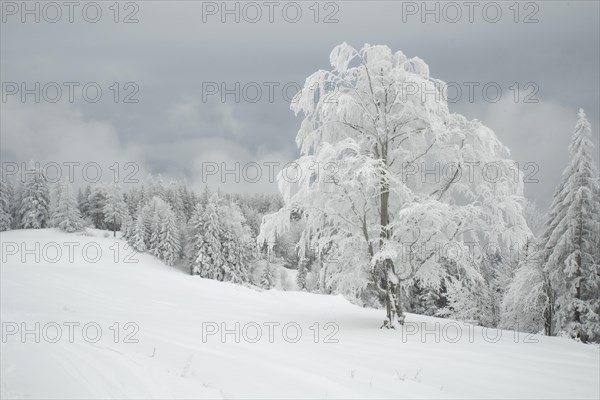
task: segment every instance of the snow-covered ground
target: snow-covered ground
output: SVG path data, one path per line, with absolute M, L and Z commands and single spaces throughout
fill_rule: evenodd
M 23 230 L 2 232 L 1 301 L 2 341 L 1 346 L 1 398 L 324 398 L 600 398 L 599 347 L 554 337 L 528 336 L 510 331 L 484 330 L 457 322 L 409 314 L 403 331 L 379 330 L 384 311 L 359 308 L 338 296 L 326 296 L 297 292 L 266 291 L 192 277 L 177 268 L 168 267 L 147 254 L 132 254 L 105 232 L 89 231 L 87 235 L 62 233 L 52 230 Z M 40 261 L 23 249 L 34 250 L 39 242 Z M 39 344 L 36 340 L 35 323 L 39 323 Z M 59 247 L 63 254 L 51 263 Z M 239 344 L 234 335 L 239 322 Z M 222 338 L 222 327 L 232 331 Z M 94 343 L 98 327 L 102 336 Z M 98 262 L 94 262 L 98 248 L 101 253 Z M 295 343 L 298 327 L 303 331 Z M 31 330 L 23 338 L 23 328 Z

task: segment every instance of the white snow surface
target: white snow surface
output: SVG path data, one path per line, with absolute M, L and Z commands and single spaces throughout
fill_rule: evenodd
M 403 330 L 380 330 L 385 311 L 356 307 L 341 297 L 275 290 L 268 291 L 189 276 L 185 270 L 167 266 L 148 254 L 133 254 L 138 263 L 125 262 L 125 243 L 102 231 L 88 230 L 86 234 L 68 234 L 53 230 L 20 230 L 1 233 L 2 257 L 0 270 L 2 331 L 0 396 L 4 398 L 433 398 L 600 398 L 600 347 L 564 339 L 474 327 L 460 322 L 410 314 Z M 212 322 L 234 331 L 236 322 L 240 324 L 240 341 L 236 344 L 233 332 L 222 339 L 219 333 L 203 338 L 203 327 Z M 100 245 L 101 257 L 95 264 L 82 258 L 82 246 L 92 241 Z M 56 244 L 62 249 L 62 256 L 54 263 L 24 253 L 22 248 L 33 249 L 37 242 L 48 258 L 56 256 Z M 139 343 L 124 343 L 126 335 L 134 329 L 124 327 L 128 321 L 140 327 L 134 337 Z M 91 343 L 97 333 L 92 325 L 83 337 L 83 324 L 94 323 L 103 330 L 99 342 Z M 35 322 L 40 322 L 40 343 L 36 343 L 34 332 L 22 337 L 22 327 L 35 331 Z M 67 242 L 75 242 L 74 259 L 69 261 Z M 257 331 L 254 322 L 261 328 L 262 336 L 256 343 L 250 343 Z M 269 322 L 279 323 L 269 341 Z M 319 339 L 315 344 L 314 323 L 319 323 Z M 303 330 L 299 340 L 293 344 L 297 326 Z M 119 323 L 119 338 L 115 344 L 114 323 Z M 55 344 L 56 326 L 60 326 L 62 335 Z M 296 323 L 288 326 L 286 342 L 282 329 L 285 323 Z M 76 321 L 70 341 L 68 324 Z M 11 335 L 9 331 L 17 325 L 20 332 Z M 337 343 L 324 342 L 329 334 Z M 115 242 L 121 250 L 115 260 Z M 87 255 L 95 257 L 94 248 L 90 247 Z

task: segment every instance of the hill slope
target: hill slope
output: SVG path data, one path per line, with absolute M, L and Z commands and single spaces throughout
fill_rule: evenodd
M 354 398 L 599 398 L 599 348 L 562 339 L 518 334 L 511 331 L 484 330 L 461 323 L 409 314 L 404 331 L 377 330 L 383 319 L 383 311 L 358 308 L 338 296 L 326 296 L 296 292 L 264 291 L 192 277 L 145 254 L 131 254 L 122 242 L 92 230 L 86 235 L 69 235 L 51 229 L 2 232 L 2 264 L 0 268 L 2 337 L 0 394 L 4 398 L 26 397 L 43 398 L 141 398 L 237 398 L 241 397 Z M 22 249 L 35 249 L 46 255 L 38 261 Z M 236 343 L 235 324 L 239 323 L 239 343 Z M 223 327 L 231 331 L 224 338 L 220 335 Z M 38 321 L 39 344 L 34 335 Z M 22 338 L 23 327 L 32 331 Z M 103 332 L 95 344 L 98 327 Z M 207 336 L 209 329 L 220 331 Z

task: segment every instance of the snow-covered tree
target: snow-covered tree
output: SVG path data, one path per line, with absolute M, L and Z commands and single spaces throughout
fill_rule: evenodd
M 238 206 L 234 203 L 221 198 L 217 193 L 213 193 L 208 196 L 206 206 L 199 202 L 190 220 L 189 229 L 190 239 L 188 259 L 191 274 L 213 279 L 230 281 L 240 283 L 249 281 L 248 267 L 249 257 L 250 229 L 246 226 L 244 217 Z
M 502 313 L 501 306 L 506 289 L 512 280 L 518 267 L 519 259 L 520 247 L 515 247 L 509 250 L 509 254 L 501 254 L 497 252 L 490 254 L 485 254 L 482 260 L 482 264 L 481 269 L 485 283 L 485 291 L 487 302 L 479 319 L 482 325 L 488 327 L 496 327 L 500 326 Z
M 444 83 L 429 76 L 429 67 L 419 58 L 408 59 L 401 52 L 393 53 L 388 47 L 366 45 L 358 51 L 345 43 L 333 49 L 330 58 L 332 69 L 318 71 L 306 79 L 304 87 L 291 104 L 293 112 L 305 114 L 296 140 L 301 153 L 294 170 L 284 170 L 277 177 L 285 205 L 281 210 L 264 218 L 258 243 L 272 243 L 289 228 L 292 210 L 301 209 L 305 225 L 299 249 L 315 248 L 320 258 L 324 249 L 336 248 L 336 259 L 327 270 L 329 284 L 336 291 L 358 298 L 370 290 L 384 301 L 387 309 L 385 326 L 394 327 L 403 322 L 401 288 L 418 280 L 422 287 L 438 286 L 448 274 L 440 264 L 438 251 L 429 249 L 453 244 L 462 249 L 456 261 L 464 279 L 476 279 L 479 273 L 468 256 L 467 241 L 485 241 L 505 244 L 526 239 L 528 229 L 522 216 L 522 180 L 514 175 L 514 163 L 508 158 L 508 152 L 492 131 L 480 123 L 449 112 L 443 93 Z M 440 170 L 431 180 L 423 176 L 422 171 L 436 169 Z M 480 169 L 493 167 L 492 180 Z
M 140 190 L 136 189 L 132 189 L 127 197 L 126 201 L 130 215 L 136 215 L 136 214 L 138 210 L 141 206 L 140 199 Z
M 275 285 L 275 278 L 274 276 L 272 264 L 269 262 L 264 263 L 266 264 L 261 275 L 261 286 L 265 289 L 269 290 L 273 288 Z
M 223 265 L 224 273 L 224 279 L 236 283 L 240 283 L 249 281 L 249 275 L 250 247 L 253 242 L 251 239 L 251 230 L 247 225 L 243 214 L 239 206 L 232 201 L 224 201 L 219 208 L 219 213 L 222 223 L 223 230 L 221 236 L 222 253 L 225 261 Z
M 85 218 L 86 215 L 89 207 L 89 205 L 87 197 L 89 194 L 86 196 L 83 189 L 79 187 L 77 195 L 77 202 L 78 208 L 82 217 Z M 90 190 L 88 185 L 85 190 Z
M 54 216 L 56 212 L 62 191 L 64 186 L 62 180 L 52 185 L 49 185 L 50 193 L 50 218 L 49 227 L 56 227 L 56 224 L 54 220 Z
M 12 183 L 8 180 L 3 178 L 0 182 L 0 231 L 5 231 L 11 229 L 12 220 L 11 209 L 11 202 L 13 191 L 12 187 Z
M 161 222 L 160 209 L 155 209 L 150 220 L 150 234 L 147 249 L 148 247 L 149 252 L 160 259 L 161 254 L 160 249 L 160 242 Z
M 489 312 L 490 301 L 489 294 L 486 290 L 486 286 L 484 280 L 470 280 L 450 277 L 446 280 L 447 298 L 448 306 L 438 311 L 436 315 L 467 321 L 476 321 L 480 324 L 489 326 L 493 324 L 488 321 L 482 321 L 482 317 L 487 317 L 486 312 Z
M 120 228 L 121 234 L 121 238 L 125 240 L 129 240 L 129 237 L 133 234 L 134 224 L 135 226 L 135 221 L 132 216 L 129 212 L 129 207 L 127 207 L 127 211 L 124 216 L 122 220 Z
M 298 265 L 298 269 L 296 277 L 296 282 L 300 290 L 307 290 L 307 285 L 308 263 L 308 259 L 304 258 L 299 261 Z
M 201 203 L 197 203 L 191 216 L 188 226 L 188 232 L 189 240 L 186 257 L 190 267 L 190 275 L 200 275 L 201 261 L 198 257 L 204 243 L 203 236 L 203 223 L 204 207 Z
M 179 188 L 180 196 L 182 200 L 182 204 L 184 212 L 186 222 L 190 220 L 194 211 L 195 207 L 198 202 L 193 191 L 189 191 L 186 185 L 181 185 Z
M 241 283 L 248 280 L 247 271 L 246 249 L 244 243 L 240 241 L 238 237 L 230 230 L 224 230 L 220 238 L 222 253 L 224 261 L 222 266 L 223 270 L 223 280 L 237 283 Z
M 128 209 L 126 204 L 123 199 L 120 189 L 116 184 L 114 184 L 108 194 L 104 207 L 103 206 L 104 220 L 106 225 L 113 230 L 113 236 L 116 237 L 116 231 L 120 229 L 122 223 L 128 216 Z
M 600 220 L 597 192 L 598 188 L 598 171 L 593 158 L 593 144 L 591 138 L 591 128 L 583 110 L 579 110 L 578 119 L 569 148 L 570 160 L 555 193 L 542 239 L 545 253 L 545 270 L 549 275 L 551 283 L 557 294 L 555 307 L 556 323 L 552 333 L 564 331 L 571 336 L 583 340 L 600 340 L 600 279 L 599 268 L 596 257 L 598 228 Z
M 210 197 L 198 220 L 200 234 L 195 239 L 195 243 L 193 247 L 197 251 L 192 255 L 191 273 L 206 278 L 220 280 L 224 279 L 223 268 L 225 260 L 222 250 L 221 240 L 223 233 L 223 229 L 219 212 L 219 204 L 220 200 L 217 194 L 213 193 Z
M 21 227 L 25 229 L 33 228 L 34 229 L 46 228 L 50 222 L 50 193 L 46 178 L 39 168 L 33 167 L 28 175 L 28 178 L 24 184 L 21 196 L 19 212 Z
M 553 320 L 555 299 L 556 295 L 547 273 L 544 269 L 544 264 L 542 258 L 543 253 L 532 236 L 527 242 L 520 255 L 518 267 L 513 278 L 507 287 L 501 304 L 502 314 L 500 327 L 504 328 L 535 333 L 542 331 L 550 336 Z
M 207 185 L 206 187 L 205 185 L 203 192 L 200 196 L 200 202 L 204 205 L 208 204 L 209 201 L 211 196 L 211 192 Z
M 166 202 L 168 203 L 175 214 L 176 218 L 181 222 L 185 222 L 185 215 L 183 201 L 180 190 L 179 189 L 180 185 L 175 181 L 171 181 L 168 186 L 165 192 Z
M 180 249 L 179 231 L 177 226 L 175 213 L 169 208 L 164 209 L 162 213 L 160 225 L 160 232 L 158 250 L 160 254 L 160 258 L 165 261 L 167 265 L 172 266 L 179 257 Z
M 134 220 L 131 221 L 128 231 L 128 241 L 132 247 L 138 251 L 148 251 L 158 258 L 164 261 L 169 265 L 174 265 L 175 261 L 180 257 L 182 242 L 181 231 L 178 225 L 177 219 L 169 204 L 157 196 L 153 196 L 143 207 L 139 207 Z
M 455 270 L 445 280 L 445 307 L 437 311 L 436 315 L 448 317 L 455 319 L 476 321 L 481 325 L 487 327 L 497 327 L 500 323 L 502 295 L 513 276 L 511 258 L 506 254 L 504 258 L 498 251 L 487 254 L 483 254 L 474 260 L 481 275 L 471 279 L 463 279 L 456 267 L 455 263 L 451 263 L 451 268 Z
M 21 213 L 20 215 L 22 199 L 24 189 L 23 184 L 13 184 L 12 187 L 12 192 L 10 208 L 11 220 L 11 229 L 18 229 L 22 228 L 21 219 Z
M 424 289 L 420 296 L 421 309 L 420 312 L 425 315 L 432 316 L 437 315 L 444 305 L 446 298 L 439 292 L 441 291 L 430 287 Z
M 81 216 L 71 185 L 67 182 L 59 182 L 57 185 L 57 192 L 56 205 L 52 215 L 52 226 L 67 232 L 75 232 L 83 230 L 85 226 L 85 222 Z
M 106 219 L 104 211 L 105 206 L 109 195 L 106 187 L 103 183 L 99 183 L 94 185 L 90 192 L 88 196 L 88 205 L 87 216 L 93 224 L 95 228 L 100 229 L 105 229 L 106 225 Z
M 142 252 L 146 251 L 146 245 L 145 240 L 146 229 L 142 212 L 140 211 L 136 216 L 135 222 L 133 225 L 132 233 L 128 239 L 129 244 L 137 251 Z
M 78 190 L 77 201 L 78 207 L 81 215 L 83 219 L 87 221 L 91 224 L 92 222 L 89 212 L 90 209 L 89 198 L 91 194 L 91 188 L 88 184 L 84 190 L 80 189 Z
M 136 208 L 136 212 L 146 204 L 151 197 L 148 196 L 147 189 L 146 187 L 143 183 L 140 188 L 139 192 L 136 197 L 137 197 L 136 201 L 137 205 Z

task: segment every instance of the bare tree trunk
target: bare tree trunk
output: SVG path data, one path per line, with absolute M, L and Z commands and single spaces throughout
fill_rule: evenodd
M 576 291 L 574 297 L 578 303 L 581 299 L 581 287 L 582 265 L 582 256 L 581 258 L 583 243 L 583 226 L 582 205 L 580 204 L 578 220 L 578 237 L 577 244 L 579 252 L 576 258 L 577 269 L 575 275 L 576 287 Z M 581 322 L 581 317 L 580 312 L 578 309 L 579 304 L 578 304 L 576 304 L 573 310 L 573 319 L 576 324 L 575 332 L 571 333 L 575 335 L 575 337 L 584 341 L 587 339 L 582 335 Z
M 547 336 L 552 336 L 553 332 L 553 327 L 554 305 L 554 297 L 551 285 L 548 278 L 546 278 L 545 287 L 546 294 L 548 298 L 548 302 L 547 306 L 543 309 L 544 327 L 544 334 Z
M 327 294 L 326 285 L 326 279 L 327 269 L 328 265 L 323 263 L 321 260 L 320 264 L 321 268 L 320 279 L 320 287 L 321 293 L 326 294 Z
M 394 329 L 399 324 L 403 324 L 404 320 L 399 289 L 399 281 L 395 271 L 394 262 L 390 259 L 383 260 L 383 270 L 385 274 L 386 288 L 386 304 L 387 318 L 382 327 Z M 380 237 L 380 245 L 384 245 L 384 240 L 391 238 L 391 232 L 389 226 L 389 189 L 387 181 L 382 178 L 382 191 L 380 197 L 381 204 L 380 221 L 381 228 Z
M 544 310 L 543 314 L 544 318 L 544 333 L 547 337 L 552 335 L 552 316 L 553 312 L 552 308 L 549 304 Z
M 386 272 L 386 306 L 387 318 L 383 326 L 387 328 L 395 329 L 398 324 L 402 325 L 404 322 L 404 316 L 402 308 L 400 293 L 400 286 L 395 274 L 393 261 L 388 259 L 384 261 L 384 269 Z

